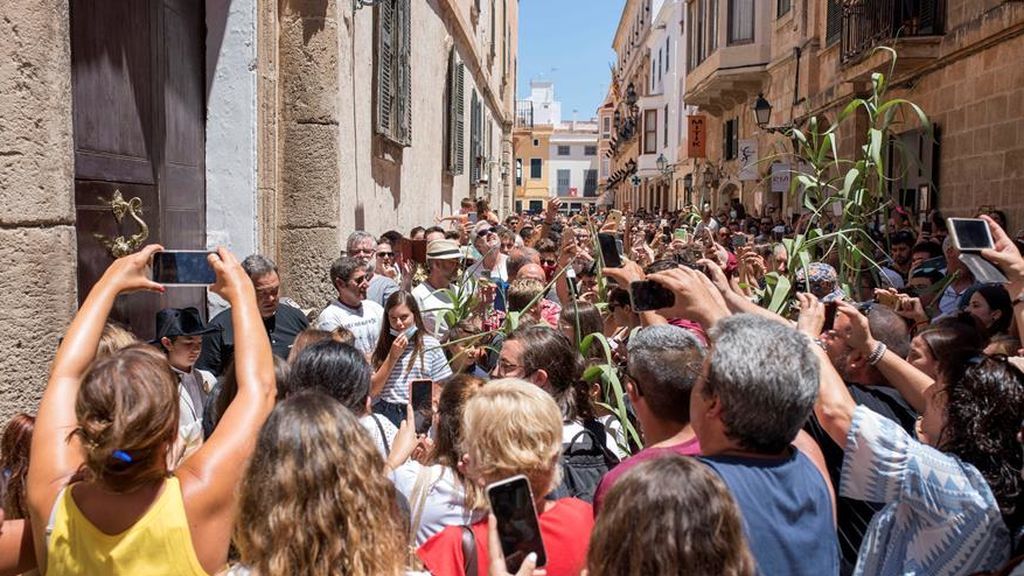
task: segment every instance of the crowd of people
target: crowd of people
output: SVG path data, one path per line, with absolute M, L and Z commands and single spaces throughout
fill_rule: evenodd
M 1006 276 L 1006 283 L 979 283 L 965 265 L 940 213 L 916 220 L 900 208 L 865 233 L 863 268 L 849 272 L 832 249 L 793 250 L 793 236 L 842 224 L 810 215 L 785 218 L 770 207 L 755 216 L 736 201 L 715 213 L 708 204 L 673 213 L 607 209 L 569 214 L 555 198 L 543 213 L 499 216 L 484 202 L 463 201 L 460 212 L 406 232 L 353 232 L 336 261 L 322 263 L 333 290 L 317 303 L 299 303 L 283 296 L 275 262 L 259 254 L 240 260 L 222 248 L 207 257 L 217 279 L 210 289 L 230 305 L 207 322 L 198 308 L 164 309 L 157 314 L 155 339 L 145 342 L 109 318 L 119 294 L 166 290 L 146 275 L 156 244 L 114 262 L 88 294 L 63 337 L 36 415 L 20 414 L 6 423 L 0 443 L 0 574 L 452 575 L 847 574 L 1024 574 L 1024 455 L 1021 434 L 1024 423 L 1024 237 L 1007 235 L 1006 215 L 989 209 L 980 214 L 995 242 L 980 254 Z M 543 550 L 509 564 L 487 487 L 521 475 L 527 480 Z M 672 297 L 654 308 L 641 300 L 637 291 L 653 283 Z M 781 310 L 770 303 L 783 276 L 794 286 Z

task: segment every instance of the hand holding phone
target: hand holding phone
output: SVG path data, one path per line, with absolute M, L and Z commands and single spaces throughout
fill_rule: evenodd
M 603 262 L 603 266 L 607 268 L 618 268 L 622 266 L 621 257 L 618 250 L 618 246 L 615 237 L 611 234 L 603 233 L 599 233 L 598 238 L 601 250 Z
M 513 574 L 517 572 L 528 555 L 532 553 L 536 555 L 536 567 L 543 567 L 546 563 L 546 554 L 531 490 L 528 479 L 522 474 L 488 485 L 486 491 L 495 522 L 501 551 L 505 559 L 505 567 L 508 572 Z
M 432 421 L 433 411 L 433 381 L 428 379 L 417 379 L 410 382 L 410 402 L 414 411 L 416 430 L 417 435 L 428 433 Z
M 823 332 L 828 332 L 834 330 L 836 314 L 837 313 L 838 303 L 834 301 L 825 303 L 825 317 L 823 327 Z
M 670 308 L 675 305 L 675 294 L 669 289 L 654 281 L 645 280 L 643 281 L 635 281 L 630 283 L 630 295 L 632 308 L 634 312 L 652 311 Z

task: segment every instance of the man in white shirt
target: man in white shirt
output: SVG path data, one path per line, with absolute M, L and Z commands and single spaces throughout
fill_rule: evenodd
M 367 356 L 371 355 L 380 333 L 384 314 L 384 308 L 376 302 L 367 299 L 367 290 L 369 283 L 369 274 L 365 265 L 357 258 L 347 256 L 340 258 L 333 263 L 330 272 L 331 281 L 337 291 L 338 298 L 331 302 L 320 314 L 314 324 L 317 329 L 332 331 L 340 326 L 350 331 L 354 335 L 354 347 Z
M 443 342 L 449 328 L 443 316 L 446 311 L 453 308 L 453 302 L 445 290 L 455 290 L 453 283 L 459 275 L 459 263 L 462 258 L 462 249 L 455 240 L 442 239 L 431 241 L 427 247 L 428 278 L 414 289 L 412 293 L 418 303 L 426 331 Z

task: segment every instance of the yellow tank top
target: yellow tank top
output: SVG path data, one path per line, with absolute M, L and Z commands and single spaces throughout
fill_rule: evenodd
M 178 478 L 171 477 L 166 480 L 164 488 L 148 510 L 127 530 L 115 535 L 106 534 L 93 525 L 78 508 L 71 495 L 70 487 L 62 491 L 55 505 L 52 530 L 47 543 L 47 576 L 84 575 L 208 576 L 200 564 L 193 547 Z

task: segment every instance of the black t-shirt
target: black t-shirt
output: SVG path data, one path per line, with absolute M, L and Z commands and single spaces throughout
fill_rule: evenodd
M 837 529 L 841 551 L 841 574 L 851 574 L 855 565 L 860 546 L 869 523 L 875 514 L 883 508 L 883 504 L 869 502 L 838 496 L 844 454 L 843 447 L 836 445 L 817 420 L 813 413 L 804 428 L 807 433 L 812 436 L 821 448 L 833 487 L 836 491 Z M 847 387 L 856 404 L 864 406 L 898 424 L 913 435 L 917 414 L 906 402 L 896 390 L 886 387 L 866 386 L 848 383 Z
M 220 313 L 211 320 L 210 325 L 222 327 L 221 331 L 204 337 L 202 351 L 196 364 L 197 368 L 209 371 L 219 377 L 233 360 L 234 343 L 231 310 L 229 309 Z M 309 326 L 308 320 L 302 312 L 291 305 L 281 304 L 273 316 L 263 319 L 264 326 L 270 339 L 273 354 L 282 358 L 287 358 L 295 337 Z

